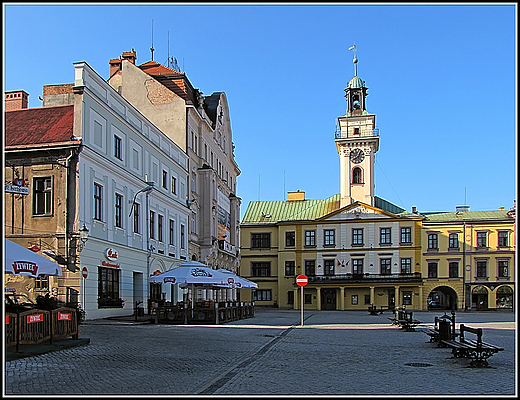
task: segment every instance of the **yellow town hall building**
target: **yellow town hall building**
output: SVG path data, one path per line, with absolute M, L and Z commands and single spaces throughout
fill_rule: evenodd
M 404 305 L 408 309 L 423 310 L 433 307 L 445 309 L 480 309 L 513 308 L 515 275 L 515 210 L 471 211 L 466 206 L 458 207 L 454 212 L 420 213 L 414 208 L 409 212 L 373 194 L 375 154 L 379 148 L 379 132 L 375 124 L 375 115 L 366 111 L 367 86 L 357 75 L 357 59 L 354 55 L 355 74 L 345 89 L 347 104 L 347 114 L 338 118 L 339 127 L 335 141 L 340 160 L 340 194 L 317 200 L 306 199 L 304 191 L 290 192 L 285 201 L 251 201 L 241 222 L 241 254 L 240 275 L 257 283 L 259 288 L 251 293 L 256 305 L 300 309 L 299 287 L 294 280 L 297 275 L 304 274 L 309 278 L 304 290 L 304 308 L 320 310 L 365 310 L 371 305 L 390 309 Z

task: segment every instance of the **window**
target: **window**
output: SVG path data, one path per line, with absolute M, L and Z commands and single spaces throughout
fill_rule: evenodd
M 115 193 L 115 226 L 119 228 L 122 228 L 122 214 L 123 200 L 123 196 L 119 194 Z
M 37 276 L 39 277 L 35 278 L 35 289 L 47 289 L 48 291 L 49 285 L 49 281 L 48 276 Z
M 391 259 L 382 259 L 380 260 L 381 268 L 381 274 L 386 275 L 392 274 L 391 273 Z
M 352 263 L 353 271 L 354 274 L 362 274 L 363 272 L 363 259 L 352 259 Z
M 352 245 L 355 246 L 362 246 L 363 244 L 363 229 L 361 228 L 357 228 L 352 229 Z
M 159 242 L 163 242 L 163 216 L 159 214 L 158 217 L 158 240 Z
M 116 135 L 114 135 L 114 156 L 119 159 L 121 160 L 122 158 L 122 142 L 121 138 Z
M 272 297 L 272 290 L 270 289 L 257 289 L 253 291 L 252 296 L 252 300 L 255 301 L 271 301 Z
M 352 300 L 352 305 L 357 305 L 358 303 L 358 295 L 352 295 L 351 300 L 352 298 L 351 302 Z
M 267 277 L 271 275 L 270 272 L 270 262 L 252 262 L 251 265 L 252 276 L 255 277 Z
M 477 278 L 483 278 L 487 279 L 487 261 L 477 261 Z
M 457 233 L 450 233 L 449 236 L 449 248 L 452 249 L 458 249 L 459 247 L 459 234 Z
M 99 220 L 97 221 L 102 221 L 102 186 L 96 183 L 94 185 L 94 219 Z
M 364 304 L 366 305 L 370 305 L 371 303 L 370 295 L 369 294 L 365 294 L 364 297 Z
M 308 276 L 315 276 L 315 260 L 305 260 L 305 275 Z
M 401 258 L 401 274 L 411 274 L 412 272 L 412 259 L 410 258 Z
M 487 247 L 487 232 L 477 232 L 477 247 Z
M 499 231 L 498 234 L 498 246 L 501 247 L 508 247 L 509 245 L 509 233 L 506 231 Z
M 270 233 L 252 233 L 251 236 L 251 248 L 270 248 L 271 238 L 271 237 Z
M 324 245 L 327 246 L 334 246 L 335 244 L 335 230 L 325 230 L 324 233 Z
M 111 268 L 98 267 L 98 308 L 121 307 L 122 309 L 123 305 L 119 296 L 119 278 L 120 270 Z
M 162 172 L 162 184 L 163 188 L 167 189 L 168 179 L 168 172 L 164 170 Z
M 449 278 L 458 278 L 459 276 L 459 263 L 455 261 L 451 261 L 450 263 L 449 261 L 449 269 L 448 274 L 449 272 Z
M 169 245 L 175 245 L 175 221 L 171 219 L 169 221 Z
M 44 178 L 34 178 L 33 207 L 33 211 L 34 215 L 44 215 L 52 213 L 52 182 L 51 177 L 46 177 Z
M 172 184 L 171 188 L 172 194 L 176 195 L 177 193 L 177 179 L 174 177 L 172 177 L 171 180 Z
M 315 240 L 315 230 L 308 230 L 306 231 L 305 232 L 305 246 L 314 246 L 316 245 Z
M 154 211 L 150 211 L 149 216 L 149 236 L 151 239 L 155 239 L 155 213 Z
M 312 295 L 310 294 L 304 294 L 304 304 L 312 304 Z
M 428 249 L 438 249 L 438 234 L 436 233 L 430 233 L 432 234 L 428 234 Z
M 134 233 L 140 233 L 140 226 L 139 222 L 140 218 L 140 204 L 138 203 L 134 203 L 133 208 L 134 218 L 133 229 Z
M 181 224 L 180 229 L 180 236 L 181 234 L 180 241 L 181 249 L 185 249 L 185 225 Z
M 391 228 L 380 228 L 380 244 L 391 244 Z
M 428 278 L 437 278 L 438 274 L 438 264 L 436 263 L 428 263 Z
M 355 184 L 359 184 L 363 183 L 362 176 L 362 172 L 361 168 L 357 167 L 356 166 L 353 170 L 352 182 Z
M 324 262 L 324 275 L 330 276 L 334 275 L 334 264 L 335 260 L 333 259 L 325 259 Z
M 412 228 L 410 227 L 402 227 L 401 230 L 401 243 L 412 243 Z
M 285 264 L 285 276 L 294 276 L 295 274 L 295 261 L 286 261 Z
M 295 245 L 295 232 L 293 231 L 289 232 L 286 232 L 285 234 L 286 242 L 285 246 L 288 247 L 294 247 Z
M 288 291 L 287 294 L 287 304 L 294 304 L 294 291 Z
M 412 292 L 403 292 L 403 305 L 412 305 Z
M 359 135 L 360 133 L 360 129 L 359 127 L 355 127 L 354 129 L 354 133 L 355 135 Z
M 505 260 L 499 260 L 498 263 L 498 274 L 499 278 L 508 278 L 509 276 L 509 261 Z

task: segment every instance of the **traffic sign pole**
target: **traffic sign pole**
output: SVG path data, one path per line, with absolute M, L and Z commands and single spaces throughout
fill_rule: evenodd
M 301 286 L 301 326 L 305 325 L 304 324 L 304 286 Z
M 296 277 L 296 281 L 297 285 L 301 287 L 301 326 L 303 326 L 304 322 L 304 286 L 308 284 L 308 279 L 306 275 L 301 274 Z

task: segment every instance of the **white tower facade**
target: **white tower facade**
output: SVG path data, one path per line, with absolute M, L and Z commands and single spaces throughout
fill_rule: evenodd
M 345 115 L 337 118 L 339 128 L 336 134 L 335 142 L 340 159 L 340 178 L 341 208 L 356 201 L 360 201 L 370 205 L 374 205 L 375 187 L 374 167 L 375 163 L 375 154 L 379 147 L 379 134 L 375 124 L 375 115 L 367 112 L 366 107 L 367 88 L 364 81 L 357 76 L 357 59 L 355 46 L 353 46 L 354 54 L 355 75 L 348 84 L 344 94 L 347 99 L 347 111 Z

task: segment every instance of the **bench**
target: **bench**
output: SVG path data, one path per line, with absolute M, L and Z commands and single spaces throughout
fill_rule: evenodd
M 372 304 L 368 308 L 370 315 L 378 315 L 383 314 L 384 311 L 391 310 L 388 306 L 380 306 L 379 310 L 377 310 L 377 306 L 376 306 Z
M 422 322 L 413 318 L 413 312 L 408 312 L 404 310 L 397 309 L 395 313 L 395 317 L 388 317 L 389 320 L 391 320 L 393 325 L 396 325 L 408 332 L 414 332 L 416 326 L 422 323 Z
M 453 339 L 449 340 L 441 340 L 440 342 L 447 347 L 451 347 L 453 356 L 456 357 L 462 357 L 471 358 L 470 367 L 488 367 L 487 359 L 496 353 L 505 349 L 482 341 L 482 328 L 474 328 L 461 324 L 460 327 L 459 341 Z M 465 332 L 475 334 L 477 338 L 476 340 L 469 340 L 465 338 Z

